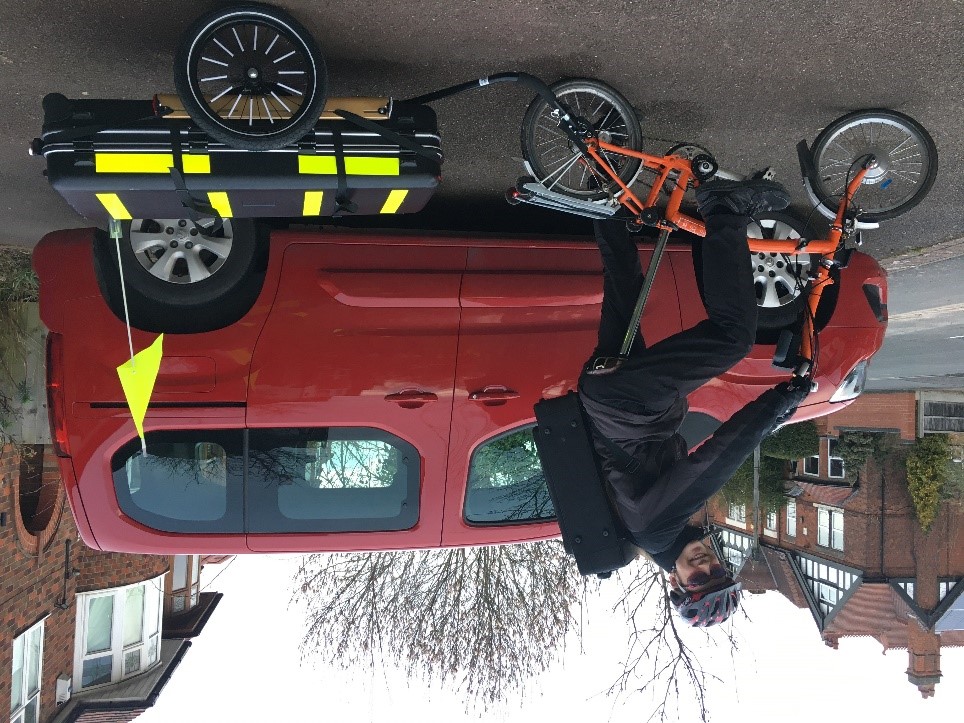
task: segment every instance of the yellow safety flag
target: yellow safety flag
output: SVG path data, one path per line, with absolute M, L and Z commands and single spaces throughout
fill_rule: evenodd
M 162 357 L 163 333 L 149 347 L 139 352 L 130 359 L 117 367 L 117 372 L 141 442 L 143 454 L 147 454 L 143 423 L 158 373 Z

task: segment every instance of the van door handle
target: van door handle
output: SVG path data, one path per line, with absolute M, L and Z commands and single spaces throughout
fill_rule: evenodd
M 469 400 L 483 403 L 489 405 L 496 405 L 501 404 L 507 401 L 519 398 L 519 393 L 505 386 L 488 386 L 481 390 L 473 392 L 469 394 Z
M 385 396 L 385 400 L 395 403 L 404 408 L 413 409 L 419 408 L 430 402 L 437 401 L 438 397 L 434 393 L 417 390 L 404 390 L 404 391 L 387 395 Z

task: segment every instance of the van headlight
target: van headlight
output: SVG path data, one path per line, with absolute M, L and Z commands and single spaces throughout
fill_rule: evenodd
M 840 402 L 852 400 L 860 395 L 864 388 L 868 364 L 868 360 L 862 360 L 855 366 L 843 381 L 840 386 L 829 399 L 830 402 Z

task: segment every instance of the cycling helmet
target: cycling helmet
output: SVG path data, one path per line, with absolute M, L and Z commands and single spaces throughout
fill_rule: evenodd
M 727 619 L 737 609 L 741 597 L 740 592 L 742 584 L 731 580 L 725 587 L 707 592 L 690 593 L 673 590 L 670 593 L 671 602 L 682 619 L 689 625 L 696 627 L 707 627 L 721 623 Z

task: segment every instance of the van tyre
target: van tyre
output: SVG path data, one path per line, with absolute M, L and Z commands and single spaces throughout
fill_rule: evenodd
M 237 321 L 251 308 L 263 285 L 268 250 L 267 235 L 250 219 L 225 219 L 223 228 L 206 239 L 195 231 L 192 221 L 184 219 L 135 219 L 122 224 L 123 234 L 120 240 L 120 253 L 132 326 L 147 331 L 162 333 L 201 333 L 225 327 Z M 98 267 L 98 279 L 107 302 L 119 319 L 124 320 L 123 299 L 119 277 L 115 242 L 104 234 L 99 234 L 95 244 L 95 257 Z M 213 226 L 213 219 L 201 219 L 200 224 L 206 231 Z M 208 249 L 216 249 L 220 256 Z

